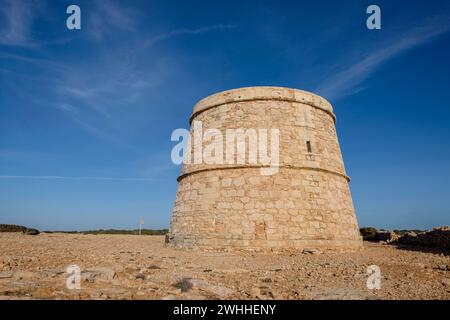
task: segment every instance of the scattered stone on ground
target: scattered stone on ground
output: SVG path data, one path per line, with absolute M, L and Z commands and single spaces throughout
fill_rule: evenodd
M 0 279 L 3 279 L 12 278 L 14 274 L 13 273 L 13 272 L 6 271 L 4 272 L 0 272 Z
M 402 244 L 418 246 L 431 247 L 437 247 L 446 249 L 450 249 L 450 227 L 446 226 L 442 227 L 434 228 L 433 230 L 416 234 L 417 233 L 411 232 L 406 234 L 398 238 L 397 243 Z
M 351 252 L 332 252 L 314 249 L 292 250 L 278 253 L 236 252 L 209 252 L 175 249 L 164 245 L 164 236 L 51 234 L 42 233 L 33 237 L 17 233 L 0 233 L 0 300 L 21 299 L 310 299 L 450 299 L 450 257 L 447 251 L 420 250 L 416 247 L 404 245 L 400 247 L 365 242 L 362 250 Z M 81 271 L 81 289 L 69 290 L 66 285 L 68 275 L 65 270 L 72 265 L 78 265 Z M 371 290 L 367 289 L 368 267 L 374 265 L 379 266 L 381 273 L 381 290 Z
M 437 248 L 446 250 L 450 250 L 450 226 L 443 226 L 435 228 L 430 231 L 395 231 L 379 230 L 373 227 L 365 227 L 360 229 L 360 233 L 365 241 L 382 242 L 380 243 L 387 244 L 406 245 L 420 247 Z
M 305 254 L 317 254 L 321 252 L 317 249 L 311 248 L 306 248 L 301 251 Z
M 376 236 L 377 240 L 383 242 L 387 243 L 391 243 L 397 241 L 400 237 L 401 236 L 392 231 L 377 231 Z
M 39 235 L 40 233 L 37 229 L 29 228 L 28 228 L 22 232 L 26 235 Z

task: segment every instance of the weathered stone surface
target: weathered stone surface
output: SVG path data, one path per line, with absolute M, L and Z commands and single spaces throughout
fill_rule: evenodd
M 399 238 L 396 242 L 402 244 L 418 246 L 431 247 L 437 247 L 446 249 L 450 249 L 450 227 L 446 226 L 442 226 L 444 227 L 439 227 L 427 232 L 423 232 L 418 234 L 412 232 L 404 235 Z
M 199 279 L 189 279 L 190 284 L 191 282 L 192 289 L 195 289 L 205 291 L 214 295 L 218 297 L 219 298 L 223 299 L 232 294 L 233 290 L 229 288 L 212 284 L 205 280 Z
M 280 299 L 280 298 L 276 292 L 269 286 L 261 285 L 263 286 L 254 287 L 252 288 L 250 293 L 251 293 L 252 298 L 261 300 Z
M 336 289 L 326 290 L 318 294 L 312 299 L 317 300 L 379 300 L 379 298 L 367 292 L 345 288 L 341 289 Z
M 0 233 L 0 259 L 9 263 L 7 277 L 0 279 L 0 299 L 160 299 L 164 298 L 179 299 L 330 299 L 378 297 L 384 299 L 450 299 L 450 287 L 445 285 L 449 275 L 448 267 L 450 263 L 449 255 L 423 251 L 399 249 L 395 247 L 366 242 L 361 250 L 339 252 L 324 250 L 320 255 L 302 254 L 296 249 L 277 252 L 254 252 L 233 250 L 226 252 L 191 250 L 182 250 L 164 245 L 162 236 L 104 235 L 87 235 L 53 234 L 49 236 L 26 237 L 19 233 Z M 95 276 L 93 282 L 81 281 L 81 290 L 69 290 L 66 286 L 67 275 L 66 267 L 77 264 L 81 270 L 94 272 Z M 374 264 L 379 265 L 381 272 L 381 290 L 367 290 L 367 268 Z M 185 278 L 194 279 L 189 289 L 183 292 L 172 285 Z M 116 276 L 103 279 L 98 270 L 102 267 L 116 272 Z M 330 292 L 337 288 L 346 289 L 348 293 Z M 146 275 L 146 279 L 135 279 L 138 273 Z M 368 295 L 358 296 L 362 291 Z M 160 268 L 148 268 L 153 265 Z
M 439 265 L 435 268 L 442 271 L 450 271 L 450 263 L 449 265 L 443 264 Z
M 172 245 L 181 247 L 220 248 L 236 248 L 254 250 L 297 248 L 360 248 L 362 244 L 351 198 L 347 175 L 345 171 L 334 124 L 335 118 L 331 105 L 324 99 L 314 94 L 299 90 L 275 87 L 250 87 L 221 92 L 204 99 L 195 106 L 191 121 L 201 121 L 203 130 L 218 129 L 225 136 L 227 129 L 279 130 L 280 150 L 279 172 L 272 175 L 261 175 L 261 164 L 251 165 L 247 162 L 238 165 L 236 156 L 234 163 L 213 164 L 203 163 L 184 164 L 174 205 L 172 221 L 167 241 Z M 249 159 L 250 149 L 247 144 L 245 159 Z M 194 135 L 191 127 L 192 140 Z
M 376 233 L 376 237 L 377 241 L 382 241 L 388 243 L 394 242 L 398 240 L 400 236 L 395 233 L 396 232 L 390 231 L 377 231 Z
M 54 269 L 46 269 L 48 270 L 43 270 L 42 273 L 44 277 L 48 277 L 52 278 L 63 275 L 65 272 L 64 270 Z
M 136 275 L 135 278 L 139 280 L 145 280 L 146 278 L 146 276 L 144 274 L 140 273 Z
M 0 272 L 0 279 L 3 279 L 12 278 L 14 274 L 15 273 L 6 271 L 4 272 Z
M 29 228 L 28 228 L 22 232 L 26 235 L 39 235 L 40 233 L 37 229 Z
M 116 276 L 116 273 L 114 269 L 106 267 L 98 267 L 94 268 L 91 268 L 87 270 L 81 272 L 81 276 L 84 280 L 89 282 L 102 281 L 109 281 L 113 280 Z
M 301 251 L 305 254 L 319 254 L 320 252 L 319 250 L 312 248 L 306 248 Z

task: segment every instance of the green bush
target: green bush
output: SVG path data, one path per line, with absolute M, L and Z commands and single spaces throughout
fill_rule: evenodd
M 24 232 L 28 229 L 26 227 L 17 225 L 4 224 L 0 224 L 0 232 Z
M 139 229 L 129 230 L 108 229 L 104 230 L 105 229 L 100 229 L 98 230 L 76 231 L 46 231 L 46 233 L 57 233 L 80 234 L 90 234 L 94 235 L 103 234 L 110 234 L 115 235 L 113 234 L 138 235 L 139 233 Z M 150 229 L 142 229 L 141 232 L 142 235 L 164 235 L 168 233 L 168 229 L 162 229 L 158 230 Z
M 360 229 L 360 233 L 363 238 L 363 240 L 368 241 L 377 241 L 377 229 L 373 227 L 365 227 Z

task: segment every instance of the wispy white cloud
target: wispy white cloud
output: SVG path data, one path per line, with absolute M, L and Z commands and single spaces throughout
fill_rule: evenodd
M 33 96 L 34 103 L 47 107 L 51 106 L 66 115 L 68 119 L 93 136 L 125 147 L 130 126 L 124 118 L 135 120 L 139 117 L 133 115 L 141 112 L 147 114 L 153 108 L 157 107 L 154 102 L 160 103 L 160 97 L 166 89 L 164 85 L 181 78 L 188 77 L 178 55 L 170 53 L 162 56 L 157 50 L 148 51 L 142 44 L 150 45 L 171 38 L 184 35 L 194 35 L 234 28 L 232 24 L 219 24 L 193 29 L 176 29 L 148 40 L 147 33 L 136 29 L 139 19 L 136 9 L 125 6 L 118 1 L 103 0 L 94 2 L 91 10 L 86 10 L 86 27 L 82 29 L 93 39 L 98 40 L 95 56 L 89 56 L 82 60 L 61 61 L 57 59 L 52 59 L 48 51 L 40 50 L 37 55 L 23 54 L 0 53 L 0 60 L 14 60 L 21 64 L 33 68 L 23 68 L 21 75 L 7 66 L 2 72 L 16 73 L 12 81 L 20 81 L 24 79 L 38 83 L 51 99 L 51 104 L 47 97 Z M 17 35 L 7 37 L 16 39 L 15 43 L 31 41 L 31 21 L 36 18 L 36 13 L 30 12 L 31 20 L 24 18 L 28 13 L 22 11 L 28 8 L 23 1 L 8 0 L 7 4 L 14 9 L 6 11 L 12 22 L 16 18 L 20 20 Z M 121 30 L 127 32 L 126 45 L 122 45 L 124 36 L 114 38 Z
M 56 104 L 55 103 L 56 107 L 65 112 L 67 112 L 75 114 L 79 112 L 78 108 L 74 107 L 73 105 L 66 103 L 58 103 L 60 104 Z
M 38 11 L 38 3 L 33 1 L 25 3 L 23 1 L 15 0 L 4 0 L 0 6 L 0 44 L 18 46 L 31 46 L 36 45 L 31 37 L 31 28 L 36 16 L 36 12 Z
M 49 40 L 35 39 L 33 29 L 34 22 L 39 19 L 44 19 L 43 9 L 48 7 L 46 1 L 38 0 L 4 0 L 0 6 L 0 45 L 28 47 L 36 47 L 59 44 L 64 44 L 73 40 L 73 38 L 64 34 L 64 38 L 54 39 Z M 83 21 L 82 27 L 89 36 L 97 41 L 105 40 L 106 36 L 115 35 L 118 30 L 133 31 L 135 26 L 134 18 L 135 12 L 129 8 L 118 4 L 112 0 L 103 0 L 93 2 L 93 7 L 81 13 L 86 13 L 86 25 Z
M 331 100 L 336 100 L 346 96 L 354 94 L 365 89 L 364 81 L 374 74 L 375 71 L 385 63 L 411 49 L 426 43 L 450 31 L 450 16 L 446 15 L 431 18 L 424 22 L 420 27 L 412 28 L 405 34 L 400 35 L 386 42 L 381 44 L 381 49 L 365 54 L 366 57 L 353 64 L 348 66 L 343 70 L 328 78 L 316 88 L 316 92 Z
M 93 136 L 126 147 L 127 124 L 122 117 L 127 110 L 131 113 L 146 104 L 151 104 L 152 93 L 157 93 L 166 82 L 180 74 L 181 70 L 177 68 L 178 64 L 173 58 L 167 57 L 151 60 L 143 66 L 136 61 L 139 57 L 135 56 L 136 48 L 130 48 L 122 52 L 110 52 L 100 49 L 98 55 L 87 62 L 85 61 L 69 63 L 60 62 L 44 58 L 29 57 L 24 55 L 0 53 L 0 61 L 14 60 L 27 67 L 20 74 L 15 70 L 0 70 L 4 73 L 7 72 L 11 76 L 8 81 L 38 83 L 40 88 L 52 97 L 50 103 L 47 97 L 40 97 L 39 94 L 31 97 L 33 102 L 41 106 L 47 107 L 51 106 L 63 113 L 80 128 Z M 32 72 L 35 70 L 45 70 L 41 73 Z M 89 72 L 86 72 L 86 63 L 88 63 Z M 150 106 L 145 110 L 149 110 Z
M 14 60 L 18 62 L 27 63 L 31 65 L 38 66 L 45 68 L 58 69 L 65 69 L 67 72 L 70 68 L 64 64 L 59 63 L 55 61 L 50 60 L 37 57 L 32 57 L 19 54 L 8 53 L 4 52 L 0 52 L 0 59 L 9 60 Z
M 0 175 L 0 179 L 23 179 L 46 180 L 86 180 L 90 181 L 94 180 L 99 181 L 137 181 L 135 182 L 143 181 L 141 182 L 150 181 L 158 181 L 158 179 L 150 178 L 129 178 L 107 177 L 87 177 L 65 176 L 32 176 L 10 175 Z
M 219 24 L 193 29 L 185 28 L 177 29 L 158 35 L 152 38 L 147 40 L 144 44 L 144 46 L 148 47 L 152 46 L 157 43 L 172 38 L 184 35 L 195 35 L 213 31 L 222 30 L 232 29 L 236 27 L 235 25 L 231 24 Z
M 135 23 L 133 17 L 135 12 L 125 6 L 118 6 L 116 2 L 109 0 L 95 1 L 96 8 L 93 11 L 89 13 L 88 20 L 88 25 L 87 29 L 91 37 L 98 41 L 104 40 L 107 36 L 112 35 L 118 30 L 126 30 L 130 31 L 134 29 Z

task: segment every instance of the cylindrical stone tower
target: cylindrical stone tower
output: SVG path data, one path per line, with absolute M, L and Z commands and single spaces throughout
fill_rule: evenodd
M 183 165 L 182 172 L 178 180 L 179 186 L 173 210 L 173 216 L 167 240 L 170 244 L 181 247 L 196 247 L 217 249 L 235 247 L 247 249 L 284 248 L 356 248 L 362 245 L 349 188 L 349 179 L 345 171 L 335 128 L 335 117 L 331 104 L 320 96 L 300 90 L 278 87 L 248 87 L 221 92 L 210 96 L 197 103 L 190 118 L 191 128 L 191 161 Z M 262 161 L 261 152 L 263 148 L 266 137 L 267 154 L 276 160 L 275 154 L 279 149 L 279 162 L 270 164 L 275 172 L 265 172 L 261 169 L 269 164 Z M 242 129 L 244 139 L 245 155 L 239 159 L 239 138 L 228 137 L 229 129 Z M 206 138 L 208 130 L 216 133 L 214 161 L 199 158 L 211 150 L 211 134 Z M 252 147 L 257 147 L 257 156 L 251 157 Z M 257 140 L 250 138 L 256 132 Z M 237 146 L 231 148 L 233 141 Z M 228 152 L 234 150 L 234 155 Z

